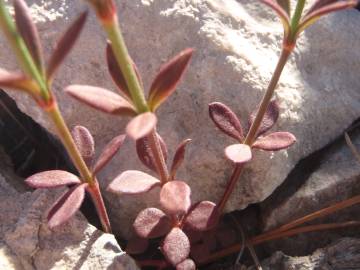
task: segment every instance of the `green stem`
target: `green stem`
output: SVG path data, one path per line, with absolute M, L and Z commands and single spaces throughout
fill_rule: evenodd
M 88 168 L 81 155 L 66 124 L 55 101 L 53 106 L 47 111 L 55 126 L 57 130 L 59 136 L 69 155 L 71 159 L 75 165 L 81 175 L 83 181 L 87 182 L 90 185 L 94 185 L 95 183 L 91 173 Z
M 291 21 L 291 36 L 293 41 L 295 37 L 295 36 L 297 32 L 298 31 L 296 31 L 300 21 L 302 15 L 306 0 L 298 0 L 294 13 L 294 14 Z
M 133 61 L 130 56 L 125 43 L 117 17 L 114 15 L 111 23 L 103 23 L 103 26 L 107 34 L 109 39 L 117 61 L 119 65 L 124 76 L 126 82 L 129 88 L 130 93 L 133 101 L 139 113 L 147 112 L 149 109 L 147 103 L 145 99 L 144 93 L 133 66 Z
M 81 180 L 89 184 L 88 190 L 92 198 L 104 231 L 108 233 L 112 232 L 107 212 L 104 203 L 97 180 L 93 176 L 88 167 L 84 161 L 77 147 L 69 130 L 57 105 L 56 101 L 53 101 L 53 105 L 46 110 L 48 114 L 52 120 L 57 130 L 58 134 L 70 157 L 81 176 Z
M 27 75 L 36 80 L 40 88 L 42 96 L 46 101 L 50 101 L 50 95 L 47 90 L 47 86 L 45 81 L 41 73 L 38 69 L 25 43 L 23 39 L 17 30 L 16 26 L 11 17 L 7 9 L 3 0 L 0 0 L 0 26 L 11 45 L 22 68 Z

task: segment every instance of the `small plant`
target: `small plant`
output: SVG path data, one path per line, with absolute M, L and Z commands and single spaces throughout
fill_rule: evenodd
M 155 176 L 136 170 L 130 170 L 120 173 L 109 186 L 108 190 L 114 193 L 132 195 L 145 193 L 157 187 L 160 188 L 159 200 L 161 209 L 152 207 L 142 210 L 135 219 L 133 226 L 136 236 L 127 249 L 137 253 L 145 251 L 151 238 L 156 240 L 165 259 L 138 262 L 144 266 L 154 266 L 160 269 L 170 267 L 189 270 L 196 268 L 191 251 L 196 238 L 209 239 L 216 234 L 227 202 L 247 163 L 253 159 L 253 149 L 276 151 L 288 148 L 297 140 L 290 132 L 275 132 L 267 134 L 279 118 L 279 107 L 273 95 L 285 64 L 294 48 L 299 34 L 321 17 L 331 12 L 353 7 L 358 3 L 354 0 L 341 1 L 323 0 L 316 0 L 303 17 L 305 0 L 298 0 L 293 12 L 289 0 L 260 0 L 275 11 L 283 24 L 284 35 L 280 57 L 268 87 L 257 110 L 249 116 L 248 128 L 244 129 L 238 117 L 225 105 L 219 102 L 209 104 L 210 118 L 221 131 L 238 141 L 225 148 L 225 156 L 234 163 L 234 170 L 222 197 L 217 204 L 209 201 L 191 203 L 191 187 L 186 183 L 178 179 L 176 173 L 185 158 L 185 150 L 191 139 L 184 140 L 178 146 L 169 169 L 167 165 L 167 145 L 156 129 L 158 119 L 156 115 L 157 109 L 173 94 L 189 63 L 194 49 L 185 49 L 160 68 L 149 89 L 149 95 L 145 97 L 143 84 L 139 73 L 127 50 L 118 21 L 114 0 L 87 0 L 94 10 L 108 38 L 106 56 L 108 68 L 114 82 L 118 89 L 118 94 L 98 86 L 80 85 L 70 85 L 65 88 L 65 92 L 74 98 L 104 113 L 131 118 L 126 127 L 126 134 L 115 137 L 105 148 L 96 162 L 94 162 L 95 143 L 93 137 L 85 127 L 76 126 L 71 134 L 63 119 L 51 89 L 52 82 L 56 71 L 73 46 L 85 23 L 87 12 L 82 13 L 68 29 L 58 43 L 46 67 L 37 31 L 30 17 L 27 6 L 23 0 L 14 0 L 15 14 L 15 24 L 10 16 L 3 0 L 0 0 L 0 25 L 17 57 L 22 69 L 22 74 L 0 70 L 0 86 L 19 89 L 32 96 L 40 108 L 49 115 L 57 129 L 60 138 L 79 172 L 80 176 L 64 171 L 56 170 L 37 173 L 25 181 L 34 188 L 52 188 L 71 185 L 70 190 L 60 197 L 50 210 L 48 216 L 50 229 L 60 225 L 71 218 L 79 208 L 86 192 L 90 193 L 103 226 L 104 232 L 111 232 L 110 224 L 103 201 L 96 176 L 118 151 L 127 136 L 136 141 L 136 151 L 140 161 L 157 175 Z M 279 238 L 304 232 L 359 225 L 359 222 L 351 222 L 313 225 L 298 227 L 304 223 L 360 202 L 359 195 L 249 239 L 242 244 L 237 244 L 211 254 L 205 258 L 196 261 L 197 265 L 206 263 L 238 251 L 245 246 L 252 250 L 252 245 Z

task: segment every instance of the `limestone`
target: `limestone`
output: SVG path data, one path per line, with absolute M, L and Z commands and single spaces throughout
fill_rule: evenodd
M 129 49 L 142 74 L 145 85 L 149 86 L 159 65 L 186 47 L 194 47 L 196 51 L 190 67 L 177 91 L 159 111 L 159 132 L 166 140 L 172 154 L 178 142 L 189 137 L 193 139 L 184 167 L 180 169 L 179 178 L 189 182 L 193 190 L 193 201 L 205 199 L 214 201 L 218 200 L 231 173 L 231 164 L 224 159 L 223 147 L 234 142 L 218 132 L 210 121 L 207 112 L 207 104 L 213 101 L 222 101 L 233 109 L 245 124 L 249 114 L 257 105 L 274 69 L 279 54 L 282 32 L 280 23 L 272 12 L 255 1 L 215 0 L 156 0 L 150 1 L 134 0 L 130 1 L 117 1 L 121 22 Z M 248 166 L 229 203 L 227 210 L 241 209 L 252 203 L 262 201 L 280 185 L 299 160 L 332 141 L 360 115 L 358 70 L 360 66 L 357 48 L 360 44 L 358 11 L 347 11 L 327 17 L 312 27 L 303 35 L 282 76 L 276 96 L 281 102 L 281 118 L 275 129 L 293 132 L 299 141 L 291 149 L 273 154 L 261 152 L 256 153 L 254 162 Z M 69 125 L 83 124 L 92 131 L 98 144 L 98 150 L 115 135 L 124 132 L 125 120 L 98 114 L 64 95 L 61 90 L 68 84 L 80 83 L 106 87 L 116 91 L 106 70 L 104 59 L 105 37 L 92 16 L 88 22 L 80 41 L 57 76 L 54 89 L 61 104 L 61 108 Z M 79 1 L 47 1 L 33 0 L 31 4 L 47 54 L 62 30 L 85 6 Z M 143 202 L 138 198 L 119 197 L 105 193 L 115 231 L 123 236 L 129 236 L 129 226 L 141 208 L 152 203 L 155 199 Z M 133 142 L 128 142 L 113 162 L 99 177 L 102 187 L 106 187 L 115 176 L 124 170 L 139 168 L 139 162 L 135 154 Z M 53 130 L 46 118 L 36 109 L 31 101 L 14 93 L 21 108 L 46 127 Z M 1 66 L 13 69 L 15 65 L 4 41 L 0 38 Z
M 276 196 L 279 200 L 273 199 L 266 203 L 262 210 L 264 229 L 267 230 L 281 225 L 285 223 L 328 206 L 332 204 L 359 194 L 360 190 L 359 180 L 360 172 L 360 166 L 343 138 L 340 142 L 327 149 L 322 158 L 320 167 L 317 169 L 307 178 L 303 176 L 304 179 L 287 179 L 289 185 L 295 181 L 304 182 L 297 190 L 287 195 L 286 191 L 277 193 Z M 358 206 L 354 206 L 349 209 L 334 214 L 338 216 L 345 213 L 340 220 L 352 220 L 359 210 Z M 351 136 L 353 142 L 360 151 L 360 136 L 358 131 Z
M 88 224 L 84 217 L 80 214 L 76 215 L 70 222 L 58 229 L 52 231 L 47 228 L 46 221 L 46 213 L 48 208 L 63 191 L 48 191 L 38 190 L 32 193 L 28 192 L 23 194 L 19 193 L 10 186 L 2 175 L 0 177 L 0 269 L 7 269 L 43 270 L 54 269 L 110 269 L 137 270 L 138 268 L 133 259 L 121 250 L 113 235 L 102 233 L 92 226 Z
M 324 270 L 335 270 L 358 269 L 360 265 L 360 240 L 357 238 L 344 238 L 324 248 L 316 250 L 312 255 L 300 257 L 292 257 L 286 255 L 280 251 L 276 252 L 268 259 L 264 260 L 261 264 L 263 270 L 270 270 L 274 269 L 279 270 L 315 270 L 319 269 Z M 255 267 L 251 267 L 247 270 L 255 270 Z

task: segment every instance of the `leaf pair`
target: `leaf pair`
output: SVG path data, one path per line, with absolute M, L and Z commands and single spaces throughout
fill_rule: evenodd
M 85 191 L 88 186 L 88 183 L 82 183 L 80 179 L 75 175 L 71 173 L 65 171 L 59 170 L 53 170 L 49 171 L 46 171 L 35 174 L 26 179 L 25 182 L 30 186 L 34 188 L 55 188 L 63 186 L 75 185 L 66 192 L 53 204 L 48 213 L 48 226 L 52 229 L 65 223 L 75 214 L 80 207 L 83 201 L 85 195 Z
M 125 135 L 120 135 L 113 138 L 104 148 L 102 152 L 96 161 L 93 167 L 92 164 L 94 160 L 95 150 L 95 145 L 93 137 L 88 129 L 82 126 L 75 126 L 72 131 L 72 135 L 76 145 L 81 155 L 88 166 L 92 167 L 92 172 L 95 176 L 99 171 L 103 169 L 114 156 L 118 151 L 124 142 L 126 137 Z
M 241 143 L 228 146 L 225 150 L 226 157 L 237 164 L 245 163 L 251 160 L 252 156 L 251 148 L 255 148 L 268 151 L 276 151 L 288 148 L 290 146 L 297 140 L 290 132 L 275 132 L 268 135 L 261 136 L 270 129 L 271 129 L 278 119 L 279 115 L 279 108 L 276 101 L 271 101 L 268 107 L 256 135 L 259 138 L 250 146 L 244 143 L 244 138 L 243 129 L 240 121 L 234 112 L 225 105 L 219 102 L 214 102 L 209 105 L 209 113 L 210 117 L 218 128 L 227 135 L 237 140 Z M 249 126 L 253 125 L 257 111 L 254 111 L 249 118 Z
M 155 112 L 158 107 L 173 93 L 183 74 L 189 62 L 193 52 L 193 49 L 185 49 L 161 67 L 158 73 L 152 83 L 149 91 L 148 102 L 151 111 Z M 108 67 L 110 73 L 113 80 L 117 86 L 123 97 L 131 102 L 132 97 L 124 76 L 118 63 L 110 43 L 108 42 L 106 52 Z M 140 83 L 143 87 L 141 77 L 135 64 L 133 62 L 133 67 Z
M 172 265 L 176 266 L 184 261 L 188 258 L 190 251 L 190 241 L 188 237 L 181 228 L 185 226 L 197 231 L 204 231 L 213 227 L 218 217 L 215 204 L 208 201 L 203 201 L 191 207 L 191 199 L 190 201 L 191 189 L 184 181 L 172 181 L 165 184 L 160 191 L 160 201 L 163 211 L 156 208 L 147 208 L 140 212 L 136 218 L 133 225 L 135 231 L 140 238 L 145 239 L 157 238 L 166 235 L 163 241 L 161 249 L 165 257 Z
M 299 34 L 316 21 L 323 16 L 333 12 L 342 10 L 354 7 L 358 4 L 358 0 L 316 0 L 315 2 L 301 19 L 298 25 L 295 26 L 295 30 L 291 28 L 291 11 L 290 0 L 259 0 L 267 5 L 275 11 L 283 23 L 285 40 L 289 40 L 290 38 L 291 37 L 296 39 Z M 290 40 L 292 43 L 295 40 Z

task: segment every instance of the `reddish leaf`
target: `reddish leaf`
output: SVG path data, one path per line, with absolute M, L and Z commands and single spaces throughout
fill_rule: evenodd
M 134 236 L 128 241 L 125 252 L 126 251 L 129 254 L 133 255 L 140 254 L 145 252 L 149 245 L 149 243 L 148 239 L 137 237 L 139 236 Z
M 76 99 L 94 108 L 109 114 L 120 115 L 135 115 L 135 110 L 131 104 L 119 95 L 113 92 L 103 88 L 85 85 L 69 85 L 65 90 L 66 94 L 67 93 Z
M 212 229 L 217 223 L 219 216 L 215 203 L 208 201 L 202 201 L 194 206 L 190 211 L 186 218 L 185 224 L 194 230 L 201 231 Z
M 229 108 L 225 105 L 219 102 L 214 102 L 209 105 L 209 113 L 210 117 L 218 128 L 226 134 L 236 139 L 241 142 L 244 138 L 243 136 L 243 132 L 241 124 L 238 118 L 234 112 Z
M 170 60 L 169 62 L 162 66 L 159 72 L 156 76 L 150 88 L 148 102 L 150 106 L 152 111 L 154 111 L 174 92 L 176 87 L 180 80 L 189 62 L 193 52 L 193 49 L 186 49 Z
M 307 14 L 303 19 L 300 24 L 298 28 L 298 34 L 304 30 L 323 16 L 330 13 L 350 8 L 354 7 L 358 4 L 358 0 L 348 0 L 346 1 L 339 1 L 325 5 L 320 6 L 315 9 L 311 9 L 312 11 Z
M 153 155 L 150 147 L 148 137 L 146 136 L 136 141 L 136 148 L 137 154 L 141 162 L 147 167 L 155 172 L 157 172 L 157 171 Z M 167 147 L 164 141 L 161 136 L 157 133 L 156 133 L 158 139 L 160 143 L 160 146 L 166 163 L 168 152 Z
M 17 28 L 25 43 L 31 55 L 37 66 L 41 70 L 43 70 L 43 65 L 42 52 L 41 45 L 38 32 L 34 23 L 32 19 L 27 5 L 24 0 L 15 0 L 14 3 L 15 15 L 15 19 Z
M 132 100 L 130 92 L 120 67 L 118 64 L 110 43 L 107 44 L 106 52 L 107 62 L 109 71 L 112 78 L 115 83 L 118 87 L 122 94 L 130 101 Z M 137 76 L 138 79 L 142 87 L 142 82 L 141 77 L 135 63 L 133 63 L 133 67 Z
M 108 191 L 119 194 L 138 194 L 147 192 L 156 186 L 158 186 L 161 184 L 160 180 L 152 176 L 140 171 L 133 170 L 129 170 L 124 172 L 118 176 L 112 181 L 108 187 Z
M 32 94 L 36 94 L 36 92 L 40 92 L 39 91 L 35 83 L 31 79 L 27 78 L 24 74 L 18 73 L 11 73 L 3 69 L 0 69 L 0 87 L 18 89 L 30 92 Z
M 163 242 L 162 251 L 167 260 L 173 265 L 175 266 L 183 261 L 188 258 L 190 251 L 190 243 L 188 238 L 184 232 L 179 228 L 175 227 L 170 232 L 166 237 Z
M 186 139 L 180 144 L 179 145 L 175 153 L 171 167 L 171 179 L 173 179 L 175 177 L 177 170 L 181 165 L 184 159 L 185 155 L 186 146 L 191 142 L 191 139 Z
M 58 42 L 50 58 L 47 69 L 47 78 L 50 80 L 59 66 L 63 62 L 65 58 L 72 48 L 80 34 L 83 27 L 85 23 L 87 16 L 87 11 L 85 11 L 79 15 L 79 16 L 70 26 Z
M 283 25 L 284 29 L 285 36 L 287 36 L 290 32 L 290 19 L 286 10 L 284 10 L 282 6 L 281 6 L 274 0 L 259 0 L 268 6 L 276 12 L 280 19 Z
M 252 156 L 251 149 L 248 145 L 242 144 L 235 144 L 228 146 L 225 150 L 225 154 L 227 158 L 235 163 L 240 164 L 245 163 L 251 160 Z
M 88 129 L 82 126 L 75 126 L 72 131 L 72 135 L 76 145 L 81 155 L 84 159 L 85 162 L 89 165 L 91 162 L 95 153 L 95 149 L 94 145 L 95 145 L 93 137 Z
M 185 214 L 189 209 L 191 205 L 190 194 L 191 196 L 191 190 L 189 186 L 185 182 L 181 181 L 171 181 L 164 184 L 160 192 L 160 203 L 165 211 L 167 213 L 177 215 Z
M 37 173 L 27 178 L 25 181 L 30 187 L 37 188 L 54 188 L 66 185 L 77 184 L 81 183 L 80 179 L 75 175 L 66 171 L 58 170 L 52 170 L 48 171 L 44 171 L 39 173 Z
M 281 6 L 284 11 L 286 11 L 287 14 L 290 18 L 291 9 L 291 5 L 290 0 L 276 0 L 277 3 Z
M 260 138 L 256 140 L 252 147 L 268 151 L 276 151 L 288 148 L 289 147 L 296 142 L 296 137 L 292 134 L 288 132 L 275 132 Z
M 257 136 L 261 135 L 267 131 L 272 128 L 278 119 L 279 115 L 279 108 L 278 104 L 275 99 L 269 103 L 269 104 L 259 128 L 258 133 L 257 131 Z M 249 124 L 251 126 L 256 116 L 257 110 L 250 115 Z
M 136 232 L 140 237 L 149 239 L 153 238 L 157 238 L 162 236 L 166 234 L 171 230 L 172 226 L 171 220 L 168 218 L 164 212 L 156 208 L 146 208 L 138 214 L 134 222 L 133 226 Z
M 307 12 L 306 15 L 307 15 L 318 9 L 323 7 L 329 4 L 331 4 L 338 1 L 339 0 L 316 0 L 314 3 Z
M 196 266 L 193 260 L 189 259 L 187 259 L 182 262 L 176 265 L 176 270 L 196 270 Z
M 63 195 L 52 207 L 48 214 L 48 225 L 50 229 L 52 229 L 67 222 L 76 212 L 80 207 L 83 201 L 85 194 L 85 189 L 87 185 L 86 183 L 75 186 L 72 188 Z
M 132 139 L 137 140 L 142 138 L 146 136 L 151 132 L 153 131 L 156 126 L 157 122 L 157 118 L 154 114 L 150 112 L 146 112 L 138 115 L 129 122 L 126 128 L 126 132 Z
M 122 134 L 114 138 L 107 144 L 98 158 L 93 170 L 93 174 L 96 175 L 99 171 L 103 169 L 103 168 L 114 156 L 118 151 L 122 145 L 125 140 L 126 136 Z

